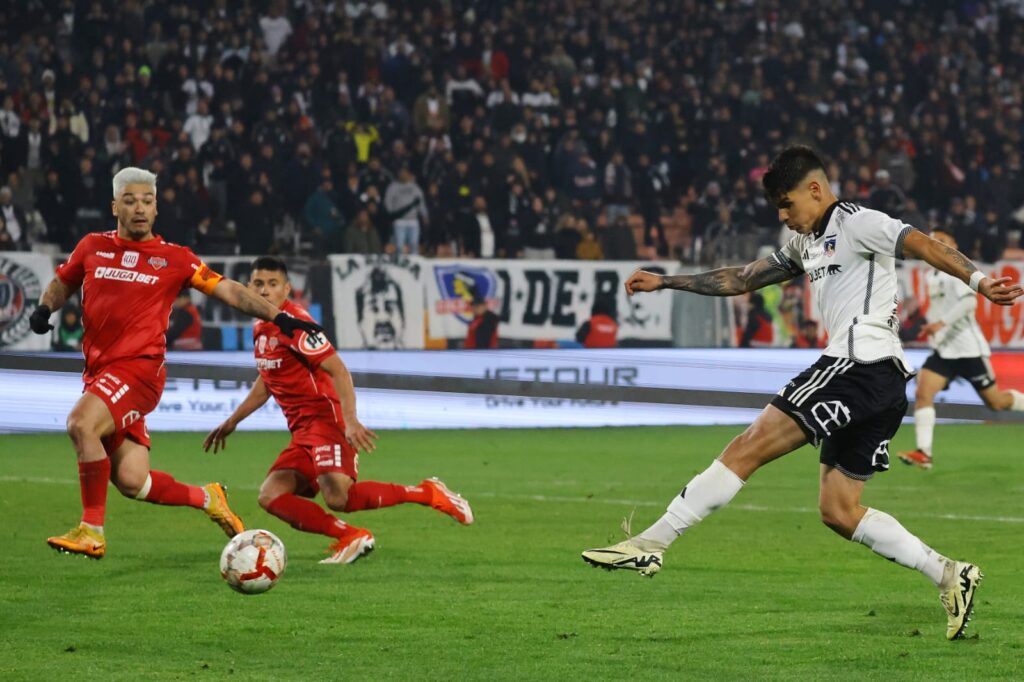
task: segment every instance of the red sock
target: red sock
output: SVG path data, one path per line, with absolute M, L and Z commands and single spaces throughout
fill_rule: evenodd
M 105 457 L 101 460 L 89 462 L 79 462 L 80 487 L 83 510 L 81 521 L 94 526 L 103 526 L 104 522 L 108 483 L 110 478 L 111 464 L 109 458 Z
M 293 494 L 285 493 L 273 499 L 267 507 L 267 511 L 286 522 L 294 528 L 301 531 L 324 535 L 334 538 L 342 538 L 350 527 L 341 520 L 328 513 L 316 503 Z
M 362 481 L 353 484 L 349 490 L 345 511 L 350 512 L 383 508 L 405 503 L 430 504 L 431 496 L 430 492 L 419 486 L 404 486 L 396 484 L 371 481 Z
M 159 504 L 173 506 L 186 506 L 203 509 L 206 498 L 206 492 L 200 487 L 181 483 L 177 481 L 170 475 L 162 471 L 150 470 L 151 484 L 150 489 L 144 501 Z

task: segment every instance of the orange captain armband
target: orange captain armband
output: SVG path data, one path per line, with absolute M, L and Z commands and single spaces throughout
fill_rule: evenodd
M 207 295 L 211 295 L 215 286 L 224 279 L 222 275 L 212 270 L 205 263 L 200 262 L 198 267 L 191 277 L 190 286 Z

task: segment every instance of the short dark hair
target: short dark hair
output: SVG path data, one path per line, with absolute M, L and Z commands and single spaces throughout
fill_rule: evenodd
M 251 271 L 260 270 L 266 270 L 284 273 L 285 279 L 288 279 L 288 273 L 286 265 L 282 259 L 272 256 L 263 256 L 255 259 L 251 265 Z
M 809 147 L 801 145 L 794 145 L 785 149 L 774 158 L 762 179 L 765 196 L 770 202 L 775 203 L 785 194 L 793 189 L 811 172 L 817 170 L 825 172 L 825 167 L 823 162 L 816 152 Z

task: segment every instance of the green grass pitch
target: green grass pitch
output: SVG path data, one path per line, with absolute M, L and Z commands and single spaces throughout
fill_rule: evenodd
M 719 427 L 382 433 L 380 450 L 360 458 L 363 479 L 413 483 L 435 474 L 472 501 L 478 522 L 466 528 L 427 508 L 408 506 L 349 515 L 352 522 L 375 531 L 377 552 L 353 566 L 320 566 L 325 539 L 294 531 L 258 508 L 255 494 L 266 468 L 287 439 L 287 433 L 234 434 L 225 454 L 202 454 L 200 434 L 154 434 L 153 465 L 189 482 L 223 481 L 247 526 L 267 528 L 283 537 L 291 562 L 278 587 L 263 596 L 246 597 L 230 591 L 217 574 L 218 555 L 226 540 L 198 511 L 149 505 L 124 499 L 111 487 L 107 520 L 108 555 L 100 561 L 57 555 L 43 541 L 77 523 L 80 506 L 74 457 L 64 435 L 0 436 L 0 513 L 7 556 L 0 564 L 0 679 L 304 679 L 503 679 L 1021 679 L 1024 675 L 1024 503 L 1023 427 L 1010 425 L 938 426 L 936 470 L 925 472 L 900 465 L 868 484 L 864 502 L 888 511 L 939 551 L 978 562 L 986 573 L 967 641 L 944 641 L 945 615 L 928 580 L 833 535 L 816 519 L 817 453 L 806 447 L 756 474 L 733 503 L 690 532 L 667 552 L 665 568 L 651 581 L 630 572 L 605 573 L 580 561 L 579 550 L 621 540 L 620 520 L 635 509 L 634 530 L 645 528 L 691 476 L 705 467 L 739 428 Z M 904 427 L 892 448 L 908 447 L 913 428 Z

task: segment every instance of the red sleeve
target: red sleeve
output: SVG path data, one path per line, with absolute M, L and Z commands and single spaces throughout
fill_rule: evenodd
M 67 286 L 73 290 L 79 289 L 83 282 L 85 273 L 84 266 L 84 259 L 90 249 L 89 242 L 92 240 L 88 234 L 77 245 L 66 261 L 57 267 L 56 272 L 56 276 Z

